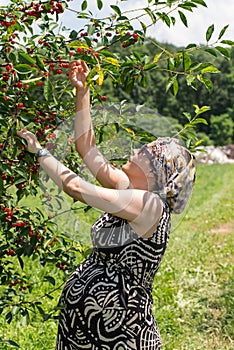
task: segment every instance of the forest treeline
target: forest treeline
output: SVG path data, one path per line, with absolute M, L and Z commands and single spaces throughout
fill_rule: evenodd
M 196 89 L 187 86 L 184 74 L 179 77 L 179 90 L 176 96 L 166 90 L 168 75 L 165 71 L 156 68 L 147 72 L 147 77 L 145 86 L 134 85 L 133 91 L 127 92 L 120 86 L 114 86 L 111 82 L 107 80 L 104 85 L 104 89 L 109 101 L 119 101 L 124 100 L 135 105 L 144 105 L 154 113 L 168 119 L 170 124 L 186 123 L 184 112 L 193 114 L 194 109 L 193 105 L 204 106 L 210 106 L 210 110 L 205 113 L 201 116 L 207 120 L 207 124 L 199 124 L 197 127 L 199 139 L 203 139 L 203 145 L 224 145 L 234 143 L 234 49 L 232 50 L 230 60 L 220 55 L 215 57 L 206 52 L 198 50 L 194 50 L 193 59 L 204 62 L 213 62 L 220 72 L 206 74 L 213 83 L 213 88 L 211 93 L 202 83 L 198 84 Z M 143 45 L 139 45 L 132 48 L 125 48 L 118 52 L 119 55 L 130 56 L 139 53 L 154 58 L 158 51 L 158 44 L 154 45 L 154 39 L 150 39 Z M 178 47 L 167 44 L 160 44 L 160 47 L 165 47 L 169 52 L 178 51 Z M 151 117 L 152 127 L 154 129 L 153 120 Z

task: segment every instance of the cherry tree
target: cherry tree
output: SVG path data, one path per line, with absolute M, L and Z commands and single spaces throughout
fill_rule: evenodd
M 50 215 L 39 206 L 33 209 L 22 204 L 26 198 L 40 198 L 41 202 L 45 202 L 50 210 L 51 195 L 47 192 L 39 191 L 39 167 L 34 156 L 28 152 L 22 139 L 17 138 L 16 131 L 24 127 L 35 133 L 43 146 L 60 154 L 60 149 L 56 137 L 60 126 L 70 122 L 74 109 L 74 94 L 67 75 L 69 64 L 73 59 L 84 59 L 91 69 L 88 79 L 91 89 L 91 98 L 92 106 L 98 106 L 98 112 L 108 97 L 102 94 L 102 86 L 108 78 L 115 86 L 120 85 L 129 93 L 135 85 L 146 86 L 148 72 L 155 70 L 163 70 L 168 77 L 165 89 L 176 95 L 179 88 L 179 76 L 184 76 L 187 82 L 188 88 L 196 89 L 199 81 L 212 91 L 212 85 L 207 73 L 218 73 L 213 63 L 193 61 L 193 52 L 200 50 L 205 51 L 213 57 L 221 55 L 227 58 L 231 55 L 229 49 L 234 43 L 223 38 L 228 26 L 223 28 L 213 42 L 214 24 L 207 28 L 206 35 L 207 44 L 201 45 L 191 44 L 172 53 L 155 41 L 147 37 L 148 28 L 160 22 L 172 29 L 175 22 L 180 21 L 188 27 L 186 13 L 197 11 L 198 7 L 206 5 L 204 0 L 180 1 L 176 0 L 158 1 L 148 0 L 147 6 L 137 11 L 124 11 L 120 5 L 109 5 L 109 15 L 104 18 L 95 18 L 90 10 L 91 1 L 85 0 L 81 3 L 79 10 L 73 10 L 73 2 L 68 0 L 35 0 L 31 2 L 11 0 L 8 6 L 0 6 L 0 191 L 0 268 L 1 282 L 0 311 L 10 324 L 13 317 L 23 316 L 30 323 L 30 311 L 39 312 L 45 320 L 52 316 L 43 309 L 38 297 L 40 291 L 31 283 L 24 268 L 28 261 L 37 261 L 42 268 L 47 264 L 51 269 L 56 268 L 66 276 L 71 271 L 76 255 L 85 256 L 89 252 L 88 248 L 64 235 L 54 222 L 54 214 Z M 194 127 L 197 123 L 205 121 L 199 115 L 209 108 L 196 106 L 194 116 L 187 115 L 188 121 L 179 134 L 195 147 L 197 141 Z M 75 153 L 73 142 L 70 138 L 65 141 L 65 155 L 63 161 L 77 172 L 82 173 L 84 167 Z M 77 20 L 85 25 L 74 30 L 69 30 L 61 26 L 60 16 L 64 11 L 76 13 Z M 117 135 L 120 130 L 131 139 L 134 133 L 124 123 L 124 119 L 118 118 L 113 124 L 110 133 Z M 157 54 L 152 58 L 139 54 L 137 48 L 150 40 L 157 49 Z M 102 133 L 109 137 L 108 131 L 103 128 L 103 120 L 96 128 L 100 143 L 106 143 Z M 52 274 L 43 276 L 44 283 L 51 283 L 52 289 L 56 284 L 56 278 Z M 101 0 L 97 0 L 96 4 L 100 12 L 105 2 Z M 89 207 L 78 207 L 77 212 L 88 212 Z M 60 194 L 56 193 L 55 200 L 60 203 Z M 128 50 L 127 56 L 120 53 Z

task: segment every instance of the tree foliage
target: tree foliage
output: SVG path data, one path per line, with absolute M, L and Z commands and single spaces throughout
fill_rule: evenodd
M 28 259 L 37 263 L 39 272 L 47 264 L 55 266 L 66 274 L 71 270 L 77 253 L 84 257 L 89 251 L 79 243 L 67 238 L 62 229 L 58 229 L 53 219 L 57 214 L 48 215 L 39 205 L 33 209 L 23 205 L 24 199 L 29 197 L 38 198 L 46 203 L 52 212 L 51 195 L 59 207 L 62 201 L 60 193 L 53 194 L 53 189 L 47 186 L 43 187 L 44 193 L 39 192 L 39 168 L 34 156 L 26 151 L 24 142 L 16 138 L 16 131 L 23 126 L 35 133 L 43 145 L 59 154 L 64 151 L 64 162 L 81 175 L 83 171 L 83 166 L 75 153 L 72 141 L 66 138 L 67 134 L 63 131 L 63 150 L 61 151 L 57 140 L 59 127 L 69 122 L 74 111 L 74 93 L 67 77 L 67 69 L 71 60 L 84 58 L 91 70 L 88 81 L 91 87 L 92 106 L 98 106 L 97 111 L 105 107 L 100 107 L 107 98 L 103 94 L 103 86 L 108 83 L 116 89 L 120 86 L 123 97 L 127 96 L 137 88 L 145 88 L 152 72 L 161 72 L 163 79 L 158 83 L 174 96 L 178 94 L 182 76 L 189 89 L 197 90 L 201 83 L 210 91 L 214 88 L 209 74 L 219 72 L 213 61 L 204 61 L 202 57 L 195 56 L 195 52 L 207 52 L 211 57 L 221 55 L 226 58 L 230 57 L 229 47 L 233 45 L 232 41 L 223 39 L 227 26 L 222 29 L 214 40 L 214 25 L 208 28 L 206 34 L 207 44 L 203 46 L 192 44 L 177 50 L 173 47 L 163 47 L 158 43 L 147 38 L 147 28 L 160 22 L 172 29 L 177 19 L 187 26 L 186 13 L 196 11 L 199 6 L 207 6 L 203 0 L 183 1 L 172 0 L 162 1 L 148 0 L 148 5 L 138 11 L 124 11 L 120 5 L 110 5 L 110 15 L 105 18 L 95 18 L 90 10 L 91 1 L 84 0 L 76 12 L 77 18 L 84 20 L 84 27 L 73 30 L 60 27 L 60 15 L 65 11 L 72 11 L 72 2 L 63 0 L 18 1 L 12 0 L 8 6 L 0 7 L 0 159 L 0 214 L 1 220 L 0 261 L 1 287 L 0 312 L 4 314 L 6 321 L 10 323 L 13 317 L 22 316 L 25 323 L 30 322 L 31 312 L 39 312 L 45 321 L 52 315 L 44 310 L 41 300 L 35 299 L 36 287 L 30 284 L 29 277 L 24 271 L 24 266 Z M 128 139 L 130 143 L 140 143 L 153 137 L 133 122 L 121 101 L 119 108 L 115 107 L 114 118 L 111 113 L 97 113 L 95 125 L 100 146 L 108 151 L 111 139 L 120 138 Z M 187 120 L 177 132 L 193 149 L 199 142 L 195 129 L 196 124 L 204 121 L 199 115 L 208 108 L 195 106 L 193 112 L 184 112 Z M 50 283 L 53 289 L 57 282 L 52 275 L 45 277 L 41 271 L 43 283 Z M 146 45 L 154 52 L 154 56 L 143 53 Z M 97 7 L 100 11 L 105 4 L 102 0 L 96 0 Z M 77 211 L 81 213 L 90 209 L 79 207 Z M 133 19 L 139 24 L 136 29 L 133 25 Z M 48 292 L 46 297 L 52 298 Z M 123 150 L 122 157 L 126 156 Z

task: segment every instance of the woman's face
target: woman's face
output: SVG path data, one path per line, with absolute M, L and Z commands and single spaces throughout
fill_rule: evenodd
M 147 190 L 151 190 L 151 189 L 155 182 L 155 175 L 153 171 L 151 162 L 146 153 L 142 148 L 147 146 L 144 146 L 140 149 L 133 149 L 129 160 L 122 168 L 122 169 L 126 174 L 128 176 L 133 188 L 143 189 Z

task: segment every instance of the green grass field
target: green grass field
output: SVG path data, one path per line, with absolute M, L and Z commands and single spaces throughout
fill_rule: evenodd
M 233 272 L 234 212 L 234 165 L 215 165 L 198 165 L 197 170 L 197 179 L 191 200 L 185 214 L 175 218 L 168 248 L 160 269 L 155 279 L 153 294 L 154 302 L 153 310 L 159 326 L 163 343 L 163 350 L 229 350 L 234 349 L 234 276 Z M 35 315 L 28 326 L 13 320 L 10 325 L 4 322 L 3 317 L 0 323 L 0 338 L 10 339 L 18 343 L 23 350 L 54 350 L 57 326 L 55 320 L 42 321 L 40 315 Z M 63 275 L 55 269 L 47 273 L 55 275 L 57 282 L 53 295 L 54 299 L 50 301 L 46 298 L 47 308 L 49 309 L 54 307 L 62 289 Z M 25 268 L 31 270 L 32 279 L 36 280 L 39 289 L 41 276 L 37 274 L 37 267 L 31 263 Z M 5 343 L 0 344 L 0 349 L 13 349 L 12 345 Z M 48 271 L 43 271 L 44 275 Z

